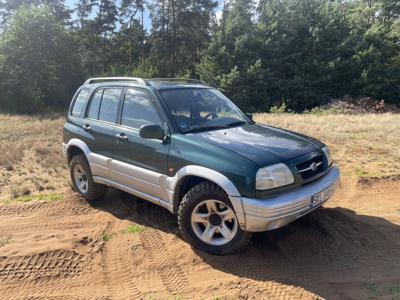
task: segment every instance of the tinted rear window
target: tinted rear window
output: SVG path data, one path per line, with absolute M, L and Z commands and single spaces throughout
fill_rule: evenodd
M 100 107 L 99 114 L 99 120 L 115 123 L 117 116 L 119 102 L 121 93 L 121 89 L 117 88 L 111 88 L 107 89 L 104 89 L 103 95 Z
M 71 115 L 74 116 L 80 116 L 84 105 L 89 93 L 90 89 L 86 88 L 82 88 L 79 92 L 74 101 L 73 105 L 71 109 Z
M 98 89 L 92 98 L 87 116 L 88 118 L 97 119 L 98 119 L 100 105 L 103 93 L 103 91 L 101 88 L 99 91 Z

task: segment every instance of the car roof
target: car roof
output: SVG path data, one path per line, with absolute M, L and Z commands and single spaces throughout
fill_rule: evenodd
M 144 79 L 132 77 L 102 77 L 100 78 L 91 78 L 85 81 L 83 86 L 92 88 L 96 88 L 108 85 L 119 86 L 149 87 L 153 87 L 157 90 L 167 89 L 186 88 L 210 88 L 207 84 L 199 80 L 193 79 L 167 78 Z
M 210 87 L 204 84 L 200 84 L 179 82 L 165 82 L 153 81 L 149 80 L 148 82 L 150 82 L 150 86 L 151 86 L 158 90 L 167 89 L 186 88 L 207 88 Z

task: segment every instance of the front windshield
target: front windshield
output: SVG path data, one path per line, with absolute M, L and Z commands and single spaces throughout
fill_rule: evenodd
M 232 126 L 236 126 L 250 122 L 249 118 L 225 96 L 219 91 L 215 89 L 199 88 L 182 88 L 180 89 L 162 90 L 160 93 L 180 130 L 185 133 L 223 128 L 227 128 Z

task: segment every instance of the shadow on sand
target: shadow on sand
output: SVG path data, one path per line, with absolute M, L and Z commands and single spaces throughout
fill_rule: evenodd
M 390 222 L 383 218 L 363 215 L 357 215 L 354 211 L 342 208 L 322 208 L 280 229 L 268 232 L 255 234 L 248 248 L 241 253 L 223 257 L 210 255 L 194 249 L 195 253 L 213 268 L 241 277 L 261 282 L 273 281 L 298 286 L 327 299 L 363 299 L 372 298 L 399 299 L 395 293 L 400 286 L 400 226 Z M 119 219 L 125 219 L 166 232 L 179 235 L 176 223 L 176 217 L 163 208 L 124 193 L 112 190 L 101 200 L 90 204 L 96 208 L 112 214 Z

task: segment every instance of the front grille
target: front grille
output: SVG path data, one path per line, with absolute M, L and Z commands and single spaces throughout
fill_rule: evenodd
M 324 161 L 323 155 L 319 155 L 311 159 L 296 165 L 297 168 L 300 173 L 303 180 L 307 180 L 316 176 L 325 170 Z

